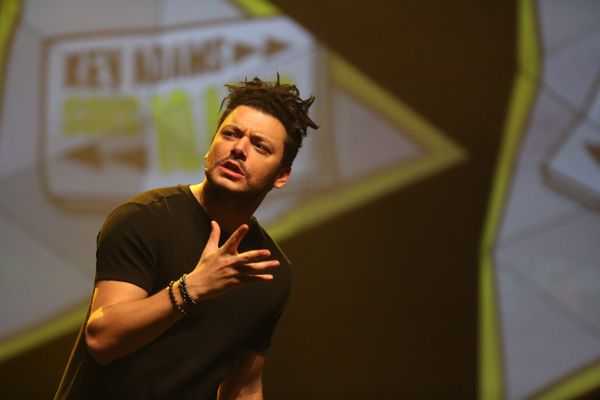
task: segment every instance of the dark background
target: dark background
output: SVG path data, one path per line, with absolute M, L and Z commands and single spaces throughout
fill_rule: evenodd
M 477 394 L 479 245 L 506 111 L 515 70 L 516 12 L 514 1 L 414 1 L 406 2 L 375 0 L 367 2 L 278 0 L 272 1 L 329 47 L 425 117 L 468 152 L 467 162 L 348 212 L 280 243 L 294 263 L 294 287 L 289 307 L 280 324 L 269 354 L 265 382 L 267 399 L 328 399 L 475 398 Z M 76 331 L 0 364 L 0 385 L 4 398 L 50 398 L 57 385 L 75 336 Z
M 295 264 L 295 278 L 290 306 L 278 330 L 266 377 L 267 391 L 271 398 L 322 399 L 475 398 L 477 394 L 479 245 L 507 106 L 515 70 L 516 10 L 512 1 L 369 1 L 367 6 L 355 6 L 343 1 L 310 1 L 275 1 L 278 5 L 327 45 L 431 121 L 468 152 L 468 161 L 426 180 L 404 188 L 299 235 L 281 244 Z

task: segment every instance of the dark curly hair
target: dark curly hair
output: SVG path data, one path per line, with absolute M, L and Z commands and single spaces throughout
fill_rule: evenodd
M 307 128 L 319 129 L 317 124 L 308 116 L 308 110 L 314 100 L 314 95 L 303 101 L 299 96 L 299 90 L 295 85 L 280 83 L 279 74 L 277 74 L 277 80 L 273 82 L 263 81 L 257 77 L 249 81 L 247 79 L 238 85 L 226 84 L 229 94 L 222 100 L 221 109 L 225 108 L 217 123 L 219 127 L 228 115 L 237 107 L 242 105 L 249 106 L 278 119 L 285 128 L 287 133 L 281 167 L 286 169 L 291 166 L 302 144 L 303 139 L 307 134 Z

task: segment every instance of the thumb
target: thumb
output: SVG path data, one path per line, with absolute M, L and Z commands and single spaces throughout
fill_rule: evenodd
M 206 244 L 205 249 L 210 250 L 214 250 L 218 249 L 219 242 L 220 236 L 220 228 L 217 222 L 213 220 L 212 222 L 211 220 L 211 227 L 212 229 L 208 240 Z

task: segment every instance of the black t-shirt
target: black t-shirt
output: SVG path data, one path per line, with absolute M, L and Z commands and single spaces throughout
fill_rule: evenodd
M 78 398 L 76 393 L 81 393 L 81 398 L 90 398 L 89 389 L 92 381 L 100 398 L 155 399 L 165 398 L 192 399 L 215 399 L 218 386 L 230 370 L 233 359 L 242 347 L 247 347 L 259 351 L 266 351 L 270 344 L 270 339 L 288 298 L 291 279 L 291 270 L 289 262 L 283 253 L 253 218 L 249 231 L 240 245 L 239 251 L 267 248 L 280 263 L 272 281 L 238 288 L 224 295 L 201 302 L 196 308 L 192 317 L 180 320 L 158 338 L 144 347 L 105 366 L 101 366 L 94 362 L 85 349 L 84 340 L 80 338 L 63 379 L 63 392 L 72 381 L 70 395 L 58 398 Z M 144 289 L 151 295 L 165 288 L 169 282 L 194 269 L 201 255 L 210 234 L 210 218 L 194 197 L 187 185 L 148 191 L 117 208 L 109 215 L 98 236 L 96 280 L 117 280 L 132 283 Z M 221 245 L 229 235 L 222 232 Z

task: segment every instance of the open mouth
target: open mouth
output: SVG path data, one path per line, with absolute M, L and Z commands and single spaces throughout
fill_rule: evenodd
M 236 175 L 244 176 L 245 174 L 243 170 L 239 164 L 233 161 L 226 161 L 220 165 L 222 168 L 229 172 L 231 172 Z

